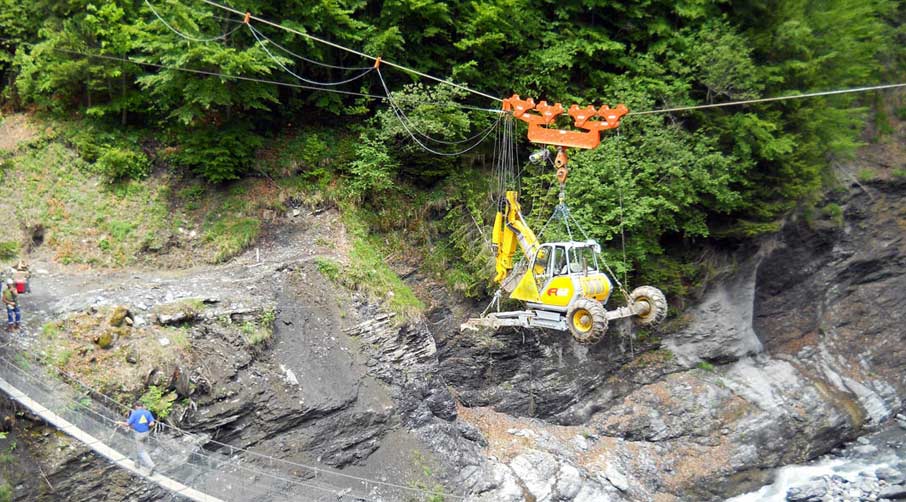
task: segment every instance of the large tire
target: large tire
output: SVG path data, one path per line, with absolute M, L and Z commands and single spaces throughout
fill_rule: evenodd
M 584 298 L 579 299 L 568 309 L 566 322 L 570 332 L 574 339 L 581 344 L 590 345 L 597 343 L 606 333 L 608 328 L 608 320 L 606 316 L 606 312 L 602 304 L 594 300 Z
M 639 326 L 652 327 L 658 325 L 666 318 L 668 306 L 665 296 L 659 289 L 651 286 L 642 286 L 633 290 L 630 296 L 630 301 L 633 306 L 637 306 L 641 303 L 646 303 L 648 306 L 647 312 L 633 317 L 635 324 Z

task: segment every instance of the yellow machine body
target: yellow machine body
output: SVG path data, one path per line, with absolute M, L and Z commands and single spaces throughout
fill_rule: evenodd
M 594 242 L 569 242 L 541 243 L 524 221 L 515 191 L 507 191 L 503 205 L 496 214 L 492 240 L 496 248 L 496 282 L 503 283 L 513 268 L 513 258 L 518 245 L 529 264 L 510 293 L 510 298 L 557 308 L 566 308 L 578 298 L 589 298 L 603 303 L 607 301 L 612 289 L 612 283 L 606 275 L 598 271 L 596 254 L 599 250 Z

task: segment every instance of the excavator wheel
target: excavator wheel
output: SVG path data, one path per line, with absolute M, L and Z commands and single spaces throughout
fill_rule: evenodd
M 639 306 L 641 302 L 647 304 L 647 310 L 639 315 L 633 317 L 635 324 L 639 326 L 655 326 L 659 324 L 666 318 L 667 312 L 667 302 L 663 293 L 657 288 L 650 286 L 642 286 L 633 290 L 630 295 L 630 301 L 633 306 Z
M 596 301 L 585 298 L 581 298 L 576 301 L 574 305 L 569 308 L 567 312 L 567 325 L 571 334 L 576 341 L 582 344 L 590 345 L 598 342 L 605 334 L 608 328 L 608 320 L 606 316 L 606 312 L 602 304 Z

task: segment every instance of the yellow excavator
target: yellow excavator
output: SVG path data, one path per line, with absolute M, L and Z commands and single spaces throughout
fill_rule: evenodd
M 655 287 L 641 286 L 628 293 L 622 289 L 627 305 L 611 310 L 605 308 L 614 286 L 601 267 L 606 268 L 599 243 L 590 239 L 579 241 L 541 242 L 525 222 L 516 191 L 507 190 L 497 209 L 491 240 L 495 251 L 496 282 L 501 285 L 493 300 L 499 308 L 501 294 L 508 294 L 509 298 L 525 302 L 525 310 L 485 313 L 462 324 L 461 329 L 476 329 L 480 326 L 495 328 L 509 326 L 545 328 L 569 332 L 581 344 L 593 344 L 599 341 L 607 331 L 609 320 L 631 317 L 638 326 L 654 326 L 663 321 L 667 313 L 667 302 L 663 293 Z M 560 131 L 546 127 L 562 109 L 560 103 L 550 107 L 543 102 L 536 106 L 531 100 L 522 100 L 516 96 L 504 101 L 504 108 L 529 124 L 529 139 L 536 143 L 554 144 L 559 147 L 555 165 L 561 188 L 560 203 L 555 211 L 565 222 L 571 217 L 564 201 L 563 188 L 567 174 L 566 147 L 593 148 L 598 145 L 598 132 L 615 126 L 627 111 L 622 105 L 614 110 L 604 107 L 600 110 L 571 108 L 569 113 L 576 119 L 576 125 L 594 133 L 583 138 L 578 131 Z M 518 246 L 523 256 L 518 264 L 512 263 Z M 589 114 L 601 116 L 601 120 L 587 121 Z M 541 125 L 541 133 L 532 130 L 534 124 Z M 528 114 L 524 112 L 535 109 L 539 114 Z

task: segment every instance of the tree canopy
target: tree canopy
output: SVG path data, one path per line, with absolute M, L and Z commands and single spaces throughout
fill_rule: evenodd
M 747 2 L 651 0 L 496 0 L 472 1 L 394 0 L 375 2 L 356 0 L 234 0 L 230 5 L 297 30 L 505 98 L 513 93 L 570 104 L 625 104 L 634 111 L 810 92 L 885 82 L 903 76 L 906 7 L 893 0 L 759 0 Z M 0 0 L 0 69 L 3 97 L 10 106 L 31 106 L 58 114 L 79 114 L 107 124 L 156 130 L 171 163 L 218 182 L 247 175 L 263 139 L 279 134 L 284 124 L 338 125 L 362 134 L 355 158 L 339 172 L 357 198 L 375 201 L 381 192 L 400 190 L 400 181 L 428 186 L 449 179 L 474 158 L 437 157 L 416 146 L 386 101 L 309 89 L 285 70 L 315 81 L 341 81 L 372 65 L 370 60 L 271 26 L 252 25 L 271 41 L 263 47 L 238 17 L 196 0 Z M 609 241 L 621 230 L 632 236 L 631 258 L 636 261 L 661 253 L 666 241 L 713 235 L 747 235 L 767 229 L 794 205 L 820 191 L 832 160 L 853 152 L 873 98 L 856 94 L 684 112 L 631 116 L 595 150 L 574 154 L 568 193 L 576 217 L 598 238 Z M 397 103 L 417 130 L 447 142 L 463 140 L 486 128 L 495 118 L 457 105 L 496 106 L 493 102 L 385 67 L 383 73 Z M 539 208 L 553 203 L 552 173 L 527 170 L 524 195 Z M 384 94 L 374 72 L 337 89 L 354 93 Z M 296 87 L 225 78 L 218 74 L 284 82 Z M 134 144 L 111 145 L 136 154 Z M 129 163 L 129 153 L 111 156 Z M 490 141 L 476 152 L 491 153 Z M 112 172 L 132 175 L 120 166 Z

